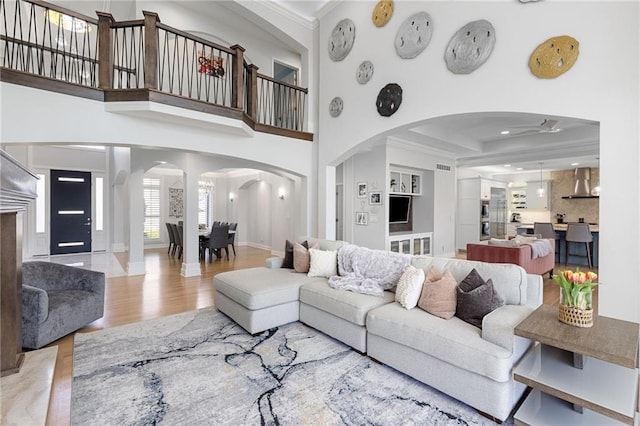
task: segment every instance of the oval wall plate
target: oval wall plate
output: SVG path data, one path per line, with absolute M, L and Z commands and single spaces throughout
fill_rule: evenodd
M 532 73 L 539 78 L 555 78 L 561 75 L 570 69 L 575 63 L 579 55 L 579 42 L 572 37 L 564 35 L 550 38 L 538 46 L 532 53 L 529 60 L 529 66 Z
M 382 27 L 387 24 L 391 17 L 393 13 L 393 0 L 380 0 L 374 8 L 372 16 L 372 20 L 373 24 L 377 27 Z
M 357 82 L 361 84 L 365 84 L 371 79 L 374 72 L 374 68 L 371 61 L 366 60 L 361 63 L 358 68 L 356 74 L 356 78 Z
M 491 23 L 485 20 L 479 20 L 468 23 L 457 31 L 450 41 L 445 52 L 445 61 L 448 69 L 455 74 L 468 74 L 474 71 L 482 65 L 488 58 L 491 54 L 496 40 L 495 30 Z
M 352 49 L 355 39 L 355 24 L 350 19 L 346 18 L 336 24 L 329 38 L 328 48 L 330 59 L 335 62 L 343 60 Z
M 402 89 L 397 83 L 389 83 L 380 90 L 376 102 L 376 106 L 379 113 L 382 116 L 388 117 L 394 114 L 400 106 L 402 102 Z
M 343 102 L 342 98 L 338 97 L 334 97 L 330 103 L 329 108 L 329 112 L 332 117 L 338 117 L 341 113 L 343 109 Z
M 397 32 L 395 40 L 395 48 L 398 55 L 404 59 L 410 59 L 415 57 L 421 53 L 429 44 L 433 31 L 432 21 L 430 15 L 426 12 L 419 12 L 412 15 L 402 23 Z

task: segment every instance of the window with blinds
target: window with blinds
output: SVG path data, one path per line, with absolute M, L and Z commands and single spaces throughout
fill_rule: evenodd
M 198 224 L 208 229 L 213 222 L 213 183 L 208 181 L 200 181 L 199 184 L 198 215 Z
M 144 236 L 145 240 L 156 240 L 160 238 L 160 178 L 144 178 L 143 184 L 144 186 Z

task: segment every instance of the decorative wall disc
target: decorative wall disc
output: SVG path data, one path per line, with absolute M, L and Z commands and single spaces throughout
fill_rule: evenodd
M 536 48 L 531 55 L 529 61 L 529 66 L 532 73 L 539 78 L 556 78 L 570 69 L 576 63 L 579 53 L 579 41 L 567 35 L 550 38 Z
M 352 48 L 355 40 L 355 24 L 350 19 L 346 18 L 339 22 L 334 28 L 330 37 L 328 46 L 330 59 L 334 61 L 341 61 L 346 57 Z
M 402 89 L 397 83 L 390 83 L 381 89 L 378 95 L 376 103 L 377 110 L 381 116 L 387 117 L 393 115 L 399 108 L 402 102 Z
M 366 84 L 371 78 L 373 74 L 374 70 L 373 65 L 371 61 L 366 60 L 361 63 L 358 68 L 356 74 L 356 78 L 359 84 Z
M 395 40 L 395 48 L 398 55 L 404 59 L 410 59 L 415 57 L 423 51 L 429 43 L 432 35 L 432 23 L 430 15 L 426 12 L 418 12 L 408 18 L 402 23 L 397 32 Z
M 377 27 L 382 27 L 387 24 L 391 17 L 393 13 L 393 0 L 380 0 L 374 8 L 373 12 L 372 17 L 373 24 Z
M 468 23 L 457 31 L 450 41 L 445 52 L 445 61 L 449 70 L 456 74 L 468 74 L 474 71 L 482 65 L 489 57 L 495 44 L 496 37 L 494 28 L 491 23 L 485 20 L 479 20 Z
M 334 117 L 338 117 L 341 113 L 343 109 L 343 100 L 339 97 L 334 97 L 330 103 L 329 110 L 331 116 Z

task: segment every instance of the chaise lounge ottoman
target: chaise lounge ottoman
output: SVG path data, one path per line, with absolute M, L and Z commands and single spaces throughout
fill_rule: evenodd
M 255 334 L 282 325 L 299 320 L 299 289 L 301 285 L 319 280 L 326 282 L 326 278 L 311 278 L 303 274 L 271 264 L 276 267 L 259 267 L 226 272 L 215 275 L 214 280 L 214 303 L 217 309 L 224 313 L 250 333 Z

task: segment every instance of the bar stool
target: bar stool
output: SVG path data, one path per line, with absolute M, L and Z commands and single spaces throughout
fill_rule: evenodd
M 566 255 L 565 260 L 565 265 L 567 264 L 570 253 L 569 251 L 570 243 L 571 242 L 585 243 L 589 268 L 592 268 L 592 260 L 590 246 L 593 240 L 593 236 L 587 223 L 569 223 L 567 227 L 565 247 L 565 251 Z M 582 255 L 572 254 L 575 256 L 584 256 Z
M 553 239 L 555 242 L 555 255 L 557 255 L 559 260 L 559 242 L 560 236 L 555 231 L 552 223 L 540 222 L 534 222 L 534 229 L 533 233 L 541 235 L 541 238 L 548 239 Z

